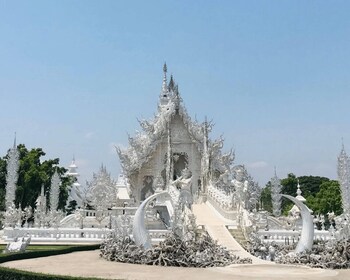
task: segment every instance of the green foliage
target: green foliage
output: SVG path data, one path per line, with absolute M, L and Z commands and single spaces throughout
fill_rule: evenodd
M 6 161 L 4 158 L 0 158 L 0 211 L 5 211 L 5 197 L 6 191 L 5 193 L 6 183 L 6 165 L 7 167 Z
M 77 202 L 75 200 L 71 200 L 73 201 L 70 201 L 66 209 L 66 213 L 67 215 L 71 214 L 75 211 L 77 206 Z
M 16 147 L 19 151 L 20 157 L 19 175 L 17 184 L 15 204 L 17 205 L 21 204 L 22 209 L 30 205 L 33 209 L 35 206 L 35 202 L 41 190 L 41 186 L 43 185 L 46 193 L 48 192 L 51 184 L 51 178 L 57 168 L 59 174 L 62 182 L 60 188 L 59 205 L 59 209 L 65 210 L 65 206 L 68 195 L 68 188 L 71 184 L 72 179 L 65 175 L 67 170 L 63 167 L 58 166 L 59 162 L 59 158 L 41 161 L 41 157 L 45 156 L 45 152 L 41 148 L 37 148 L 29 150 L 22 143 Z M 8 154 L 0 160 L 0 210 L 5 211 L 5 205 L 6 173 L 6 160 L 8 156 Z
M 282 190 L 282 194 L 290 195 L 294 197 L 296 196 L 298 180 L 302 191 L 302 196 L 306 198 L 307 202 L 305 203 L 314 211 L 316 210 L 321 213 L 327 213 L 326 209 L 325 204 L 320 204 L 321 196 L 324 195 L 321 191 L 321 187 L 324 183 L 326 187 L 328 183 L 336 181 L 331 181 L 327 178 L 318 176 L 304 176 L 296 177 L 294 174 L 290 173 L 287 177 L 281 180 Z M 261 201 L 264 209 L 272 213 L 271 188 L 271 182 L 267 182 L 266 187 L 262 190 Z M 282 199 L 281 208 L 282 214 L 287 215 L 289 210 L 293 207 L 293 203 L 286 199 Z M 333 198 L 338 201 L 338 205 L 335 201 L 331 204 L 334 205 L 334 211 L 343 211 L 338 206 L 339 203 L 341 203 L 340 193 L 339 191 L 339 196 L 334 196 Z M 334 189 L 332 189 L 334 195 L 335 193 Z M 317 200 L 314 198 L 317 197 Z
M 323 182 L 320 187 L 320 191 L 314 197 L 309 195 L 307 203 L 308 201 L 309 207 L 313 209 L 314 213 L 319 214 L 326 214 L 329 212 L 333 212 L 337 215 L 340 215 L 343 211 L 342 206 L 340 186 L 338 181 L 330 181 L 326 182 Z
M 261 193 L 260 200 L 261 205 L 263 209 L 271 213 L 272 213 L 272 206 L 271 189 L 271 182 L 269 181 L 266 186 L 267 187 L 263 188 Z

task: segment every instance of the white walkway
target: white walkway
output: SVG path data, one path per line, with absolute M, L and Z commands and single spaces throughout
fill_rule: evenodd
M 193 212 L 196 217 L 196 221 L 198 225 L 203 225 L 206 229 L 209 235 L 221 245 L 234 252 L 234 254 L 242 258 L 250 258 L 253 260 L 253 264 L 261 264 L 272 263 L 260 259 L 253 256 L 242 248 L 242 246 L 235 240 L 227 229 L 225 225 L 236 225 L 235 221 L 228 220 L 222 217 L 210 204 L 211 203 L 205 202 L 207 203 L 197 204 L 193 204 Z

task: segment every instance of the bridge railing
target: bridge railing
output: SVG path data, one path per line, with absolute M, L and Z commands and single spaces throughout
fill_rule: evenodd
M 258 235 L 263 242 L 271 242 L 273 241 L 277 243 L 284 244 L 292 244 L 298 242 L 300 238 L 300 231 L 286 230 L 258 230 Z M 314 240 L 322 240 L 324 241 L 332 239 L 332 235 L 329 231 L 323 230 L 315 230 L 314 235 Z

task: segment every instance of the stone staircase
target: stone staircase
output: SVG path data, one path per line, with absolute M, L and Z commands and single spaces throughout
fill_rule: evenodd
M 243 233 L 241 228 L 239 227 L 235 228 L 228 228 L 228 230 L 235 240 L 244 248 L 248 247 L 247 246 L 247 241 Z
M 221 216 L 208 201 L 207 203 L 194 204 L 192 210 L 196 218 L 197 225 L 201 225 L 205 228 L 209 235 L 221 245 L 225 247 L 229 250 L 233 251 L 233 253 L 241 258 L 251 258 L 254 264 L 262 264 L 267 262 L 257 258 L 248 253 L 232 235 L 227 228 L 227 226 L 236 233 L 237 231 L 238 240 L 242 239 L 242 243 L 244 238 L 242 231 L 237 226 L 236 221 L 226 219 Z

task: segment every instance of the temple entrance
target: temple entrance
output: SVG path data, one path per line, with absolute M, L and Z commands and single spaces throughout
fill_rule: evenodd
M 186 168 L 188 165 L 188 155 L 184 152 L 180 153 L 173 153 L 173 180 L 175 180 L 181 176 L 182 170 Z
M 153 176 L 145 176 L 143 182 L 143 187 L 141 191 L 141 201 L 145 200 L 148 197 L 153 194 L 154 194 L 153 185 Z

